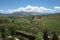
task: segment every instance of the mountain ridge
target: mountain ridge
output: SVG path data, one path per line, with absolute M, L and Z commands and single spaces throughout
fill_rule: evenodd
M 4 13 L 0 13 L 0 15 L 5 16 L 22 16 L 33 15 L 52 15 L 56 14 L 54 15 L 60 14 L 60 13 L 46 13 L 34 12 L 15 12 L 13 13 L 6 14 Z

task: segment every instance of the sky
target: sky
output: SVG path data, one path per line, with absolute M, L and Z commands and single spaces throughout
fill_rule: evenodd
M 59 12 L 60 10 L 60 0 L 0 0 L 0 13 L 7 13 L 18 12 L 16 11 L 20 12 L 22 11 L 31 12 L 43 12 L 50 13 Z

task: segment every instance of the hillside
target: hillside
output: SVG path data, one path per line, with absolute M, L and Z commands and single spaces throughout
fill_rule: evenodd
M 52 14 L 54 15 L 50 14 L 52 15 L 43 15 L 39 16 L 41 15 L 37 16 L 36 15 L 34 16 L 15 16 L 17 17 L 13 16 L 6 16 L 8 17 L 4 16 L 6 17 L 0 16 L 0 27 L 5 27 L 3 28 L 8 29 L 12 27 L 13 28 L 16 28 L 16 30 L 20 30 L 25 31 L 31 34 L 32 33 L 36 35 L 37 35 L 37 39 L 35 40 L 42 40 L 43 36 L 43 32 L 46 28 L 48 30 L 49 36 L 53 31 L 57 32 L 58 35 L 60 35 L 60 14 Z M 10 36 L 10 32 L 8 32 L 9 34 Z M 14 29 L 12 29 L 12 30 L 13 30 Z M 24 37 L 24 39 L 25 39 L 25 38 Z
M 44 19 L 41 19 L 40 26 L 44 27 L 42 28 L 47 28 L 54 31 L 60 32 L 59 29 L 60 31 L 60 24 L 59 26 L 60 22 L 60 14 L 54 14 L 52 15 L 51 15 L 47 16 L 49 15 L 42 17 Z

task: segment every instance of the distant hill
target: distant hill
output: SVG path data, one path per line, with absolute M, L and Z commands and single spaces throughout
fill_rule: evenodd
M 22 16 L 33 15 L 41 15 L 41 13 L 33 12 L 15 12 L 10 14 L 0 13 L 0 15 L 7 16 Z
M 54 14 L 45 13 L 33 12 L 13 12 L 15 13 L 10 13 L 12 14 L 8 13 L 10 14 L 0 13 L 0 16 L 24 16 L 35 15 L 49 15 L 47 16 L 52 15 L 59 15 L 60 13 L 52 13 Z

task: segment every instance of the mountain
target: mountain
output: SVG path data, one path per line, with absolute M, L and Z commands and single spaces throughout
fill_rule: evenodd
M 15 12 L 10 14 L 0 13 L 0 15 L 9 16 L 21 16 L 32 15 L 41 15 L 41 13 L 37 12 Z
M 50 13 L 46 13 L 34 12 L 26 12 L 20 11 L 22 12 L 15 12 L 10 15 L 21 16 L 32 15 L 45 15 Z
M 46 13 L 34 12 L 16 12 L 12 13 L 8 13 L 10 14 L 4 13 L 0 13 L 0 16 L 22 16 L 33 15 L 51 15 L 56 14 L 60 14 L 60 13 Z

